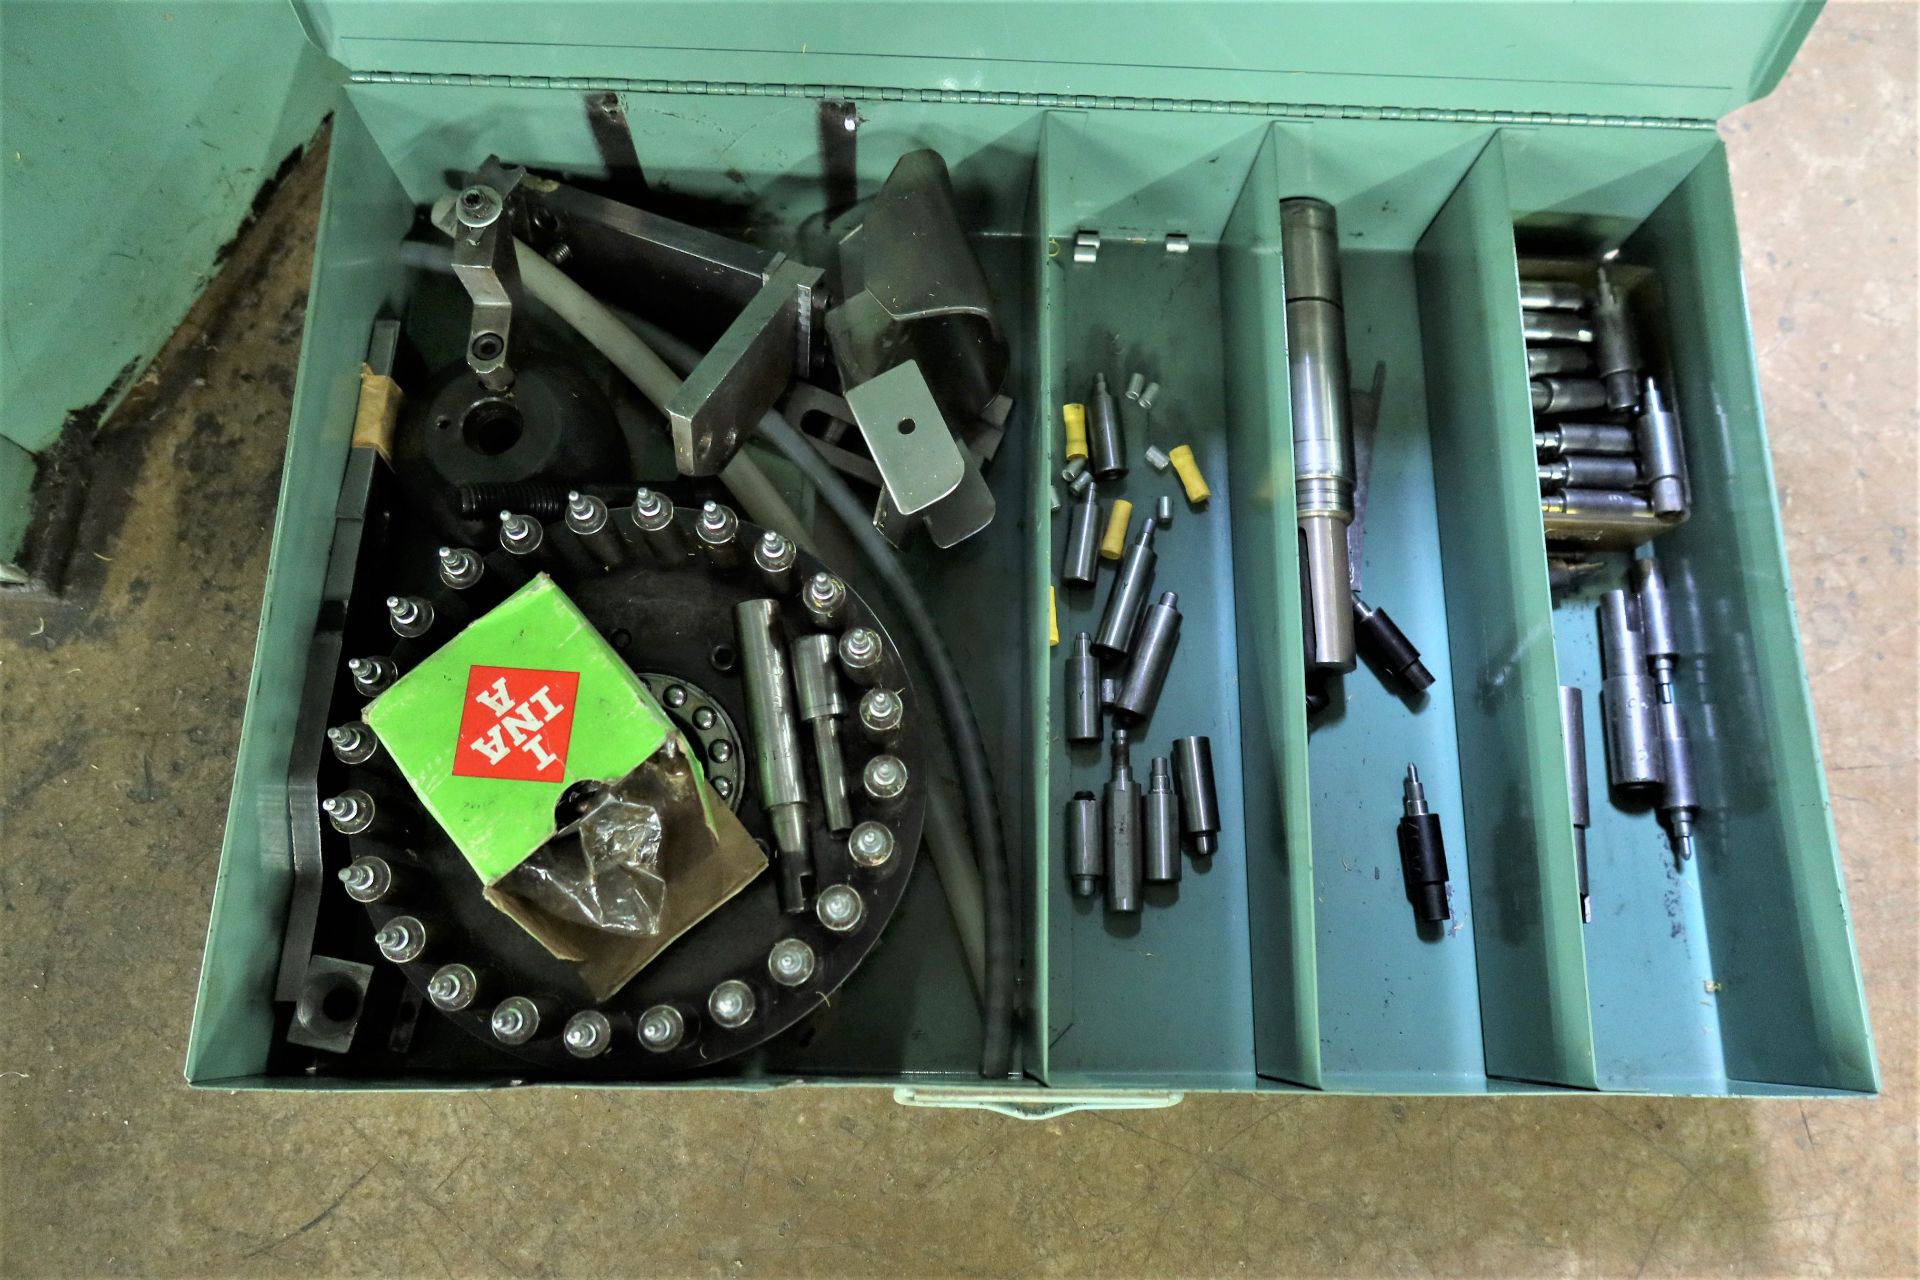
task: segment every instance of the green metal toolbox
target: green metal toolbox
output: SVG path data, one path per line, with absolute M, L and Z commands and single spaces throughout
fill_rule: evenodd
M 1817 10 L 1799 3 L 1000 4 L 297 2 L 312 41 L 351 73 L 339 102 L 280 511 L 187 1071 L 196 1086 L 299 1088 L 353 1083 L 268 1074 L 273 979 L 288 891 L 287 764 L 369 325 L 423 286 L 398 255 L 416 211 L 491 152 L 546 171 L 605 172 L 589 110 L 610 93 L 654 189 L 746 208 L 757 238 L 780 246 L 819 205 L 819 100 L 857 104 L 857 182 L 870 192 L 906 150 L 932 146 L 945 157 L 1012 340 L 1019 415 L 991 475 L 1002 515 L 982 536 L 924 560 L 995 760 L 1024 948 L 1020 1070 L 1002 1085 L 974 1073 L 980 1017 L 932 875 L 921 874 L 882 945 L 815 1024 L 693 1085 L 869 1084 L 925 1100 L 1027 1108 L 1155 1104 L 1195 1089 L 1417 1094 L 1614 1091 L 1704 1095 L 1873 1092 L 1878 1081 L 1793 612 L 1748 326 L 1727 164 L 1713 121 L 1776 84 Z M 1593 600 L 1553 601 L 1542 537 L 1516 263 L 1533 246 L 1616 259 L 1661 281 L 1647 343 L 1670 368 L 1695 488 L 1693 518 L 1659 540 L 1699 698 L 1700 856 L 1676 869 L 1652 814 L 1616 808 L 1597 787 L 1591 831 L 1595 919 L 1580 921 L 1557 686 L 1598 683 Z M 1061 461 L 1057 410 L 1114 360 L 1114 345 L 1158 370 L 1171 443 L 1191 441 L 1216 495 L 1161 555 L 1161 576 L 1181 585 L 1186 635 L 1162 704 L 1214 743 L 1225 852 L 1180 885 L 1177 904 L 1118 925 L 1070 896 L 1060 865 L 1064 800 L 1098 770 L 1062 748 L 1060 661 L 1047 633 L 1058 533 L 1047 492 Z M 1309 741 L 1302 660 L 1278 201 L 1301 194 L 1338 208 L 1352 369 L 1378 391 L 1363 572 L 1441 677 L 1419 710 L 1360 678 Z M 1418 760 L 1452 853 L 1456 918 L 1438 939 L 1408 928 L 1391 834 L 1407 760 Z M 1100 234 L 1097 261 L 1074 262 L 1079 232 Z M 1090 624 L 1063 594 L 1061 631 Z

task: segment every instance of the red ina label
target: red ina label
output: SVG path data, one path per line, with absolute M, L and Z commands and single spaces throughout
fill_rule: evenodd
M 536 781 L 559 781 L 564 775 L 579 679 L 578 672 L 475 666 L 470 671 L 453 772 L 457 776 Z

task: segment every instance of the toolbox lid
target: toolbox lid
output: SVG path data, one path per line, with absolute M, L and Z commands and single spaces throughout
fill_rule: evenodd
M 1124 106 L 1179 110 L 1195 103 L 1246 103 L 1254 109 L 1410 113 L 1712 120 L 1774 88 L 1818 13 L 1818 0 L 1536 0 L 1384 0 L 1359 4 L 1320 0 L 1008 0 L 638 0 L 293 0 L 315 44 L 359 77 L 507 76 L 621 87 L 751 92 L 758 86 L 812 86 L 868 96 L 1010 94 L 1015 101 L 1090 98 Z

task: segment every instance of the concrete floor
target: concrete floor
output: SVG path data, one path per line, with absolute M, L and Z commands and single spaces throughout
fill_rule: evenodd
M 1027 1125 L 984 1114 L 911 1111 L 873 1092 L 644 1096 L 541 1091 L 452 1096 L 226 1096 L 187 1091 L 179 1075 L 252 643 L 305 298 L 319 165 L 296 172 L 132 404 L 114 420 L 68 603 L 0 612 L 0 809 L 5 821 L 0 947 L 0 1115 L 5 1127 L 0 1270 L 9 1275 L 641 1274 L 1691 1273 L 1916 1274 L 1915 590 L 1915 9 L 1845 5 L 1826 12 L 1780 91 L 1724 123 L 1738 188 L 1753 312 L 1804 637 L 1885 1079 L 1884 1097 L 1862 1102 L 1440 1101 L 1193 1097 L 1170 1112 L 1086 1115 Z

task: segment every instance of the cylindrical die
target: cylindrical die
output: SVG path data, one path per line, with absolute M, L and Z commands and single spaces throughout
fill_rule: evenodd
M 1667 407 L 1656 382 L 1649 377 L 1644 384 L 1643 411 L 1637 422 L 1636 432 L 1641 462 L 1647 478 L 1649 501 L 1654 514 L 1667 519 L 1684 515 L 1687 507 L 1686 469 L 1678 422 Z
M 1522 279 L 1519 284 L 1521 306 L 1528 311 L 1584 311 L 1588 302 L 1586 290 L 1576 283 L 1556 280 Z
M 1579 378 L 1545 377 L 1532 379 L 1530 383 L 1531 404 L 1535 412 L 1549 415 L 1593 410 L 1603 407 L 1606 402 L 1605 388 L 1596 380 Z
M 1099 626 L 1094 636 L 1093 644 L 1095 651 L 1109 657 L 1129 653 L 1139 617 L 1147 602 L 1157 557 L 1153 544 L 1155 525 L 1151 518 L 1142 519 L 1136 538 L 1121 561 Z
M 1218 834 L 1221 827 L 1209 738 L 1202 736 L 1189 736 L 1176 739 L 1173 744 L 1173 766 L 1181 804 L 1182 830 L 1191 843 L 1196 856 L 1210 856 L 1218 850 Z
M 1578 488 L 1628 490 L 1634 488 L 1639 480 L 1638 465 L 1632 457 L 1574 454 L 1536 464 L 1540 486 L 1544 490 Z
M 1069 586 L 1091 586 L 1095 580 L 1100 536 L 1098 501 L 1092 485 L 1088 484 L 1077 493 L 1068 529 L 1062 568 L 1062 582 Z
M 1523 334 L 1526 342 L 1579 343 L 1591 343 L 1595 336 L 1593 326 L 1581 316 L 1562 311 L 1545 311 L 1523 310 Z
M 1144 859 L 1142 840 L 1142 790 L 1130 771 L 1128 732 L 1119 728 L 1113 735 L 1112 748 L 1113 770 L 1105 789 L 1105 870 L 1108 910 L 1118 913 L 1137 913 L 1141 910 L 1140 890 Z
M 1572 454 L 1600 454 L 1632 457 L 1637 449 L 1633 428 L 1609 424 L 1564 422 L 1537 426 L 1535 430 L 1536 454 L 1539 459 L 1557 459 Z
M 1158 699 L 1178 643 L 1182 618 L 1178 608 L 1178 593 L 1168 591 L 1161 594 L 1158 601 L 1146 609 L 1133 644 L 1130 660 L 1114 703 L 1116 714 L 1135 723 L 1150 717 Z
M 1623 590 L 1613 590 L 1601 598 L 1600 619 L 1604 676 L 1601 697 L 1610 781 L 1617 787 L 1656 786 L 1662 781 L 1664 771 L 1654 685 L 1646 670 L 1644 653 L 1630 596 Z
M 1103 374 L 1096 374 L 1093 391 L 1087 403 L 1087 427 L 1093 474 L 1101 481 L 1115 480 L 1124 476 L 1128 469 L 1122 428 L 1116 408 Z
M 1098 662 L 1092 652 L 1090 635 L 1083 631 L 1076 634 L 1066 664 L 1066 736 L 1070 742 L 1096 742 L 1101 737 L 1101 709 Z

